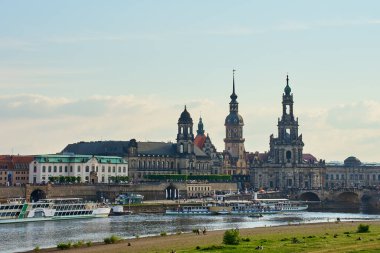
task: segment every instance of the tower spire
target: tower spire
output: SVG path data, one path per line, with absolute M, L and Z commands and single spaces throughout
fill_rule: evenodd
M 236 101 L 237 97 L 236 93 L 235 92 L 235 81 L 234 76 L 235 78 L 235 71 L 237 70 L 233 69 L 233 91 L 230 97 L 233 101 Z
M 287 82 L 285 89 L 284 88 L 285 95 L 289 96 L 291 92 L 291 89 L 289 85 L 289 78 L 287 73 L 286 84 Z

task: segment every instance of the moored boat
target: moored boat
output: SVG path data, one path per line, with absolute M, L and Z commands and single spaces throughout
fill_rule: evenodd
M 170 215 L 208 215 L 212 214 L 212 213 L 209 208 L 209 206 L 205 206 L 201 205 L 203 206 L 178 206 L 177 208 L 171 209 L 167 209 L 165 212 L 165 214 Z
M 25 199 L 20 198 L 16 199 L 10 199 L 6 204 L 0 204 L 0 223 L 13 223 L 35 221 L 52 220 L 69 219 L 88 218 L 107 217 L 111 210 L 107 205 L 91 202 L 84 202 L 79 198 L 42 199 L 36 202 L 26 202 Z

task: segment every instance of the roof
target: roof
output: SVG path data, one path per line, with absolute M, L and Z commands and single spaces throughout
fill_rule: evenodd
M 305 153 L 307 154 L 303 154 L 302 159 L 303 157 L 303 161 L 308 162 L 314 163 L 317 162 L 317 158 L 311 154 Z
M 124 157 L 128 155 L 129 141 L 98 141 L 94 142 L 81 142 L 67 145 L 61 153 L 63 154 L 68 153 L 86 155 L 109 156 L 115 156 Z M 139 155 L 145 155 L 168 156 L 175 156 L 177 152 L 176 144 L 169 142 L 137 142 L 138 152 Z M 201 150 L 195 146 L 194 148 L 194 152 L 196 156 L 208 156 Z
M 194 140 L 194 145 L 195 145 L 201 149 L 203 149 L 205 142 L 207 138 L 204 134 L 202 135 L 197 135 Z
M 34 158 L 37 162 L 42 163 L 85 163 L 89 161 L 90 159 L 95 158 L 99 163 L 116 164 L 123 164 L 127 163 L 123 158 L 114 156 L 102 156 L 82 155 L 66 154 L 60 155 L 62 154 L 59 154 L 55 155 L 38 155 Z
M 11 155 L 0 155 L 0 167 L 1 169 L 18 170 L 24 170 L 29 168 L 29 164 L 33 161 L 33 156 L 25 156 L 15 155 L 17 156 Z

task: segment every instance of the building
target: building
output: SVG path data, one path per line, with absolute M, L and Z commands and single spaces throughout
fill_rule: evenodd
M 270 136 L 270 148 L 269 152 L 262 154 L 257 152 L 249 157 L 250 161 L 251 177 L 254 188 L 279 189 L 285 190 L 295 188 L 318 189 L 322 187 L 324 178 L 325 168 L 324 161 L 319 161 L 313 156 L 309 154 L 303 154 L 304 141 L 298 131 L 298 118 L 295 119 L 293 107 L 294 103 L 293 98 L 289 84 L 289 79 L 287 75 L 286 84 L 282 98 L 282 116 L 278 120 L 278 137 Z
M 20 185 L 28 183 L 29 177 L 29 165 L 33 158 L 32 156 L 8 155 L 2 155 L 0 158 L 0 185 L 8 185 L 6 186 Z
M 204 125 L 201 117 L 200 117 L 198 125 L 197 134 L 194 140 L 194 145 L 195 145 L 208 155 L 211 159 L 211 168 L 212 174 L 222 174 L 221 169 L 221 168 L 223 161 L 223 157 L 221 153 L 217 151 L 211 140 L 208 133 L 206 136 L 204 129 Z
M 185 107 L 178 120 L 177 127 L 177 134 L 176 143 L 168 142 L 139 142 L 134 139 L 127 141 L 110 141 L 82 142 L 71 144 L 64 148 L 63 153 L 67 152 L 86 155 L 110 155 L 123 157 L 124 159 L 128 160 L 129 176 L 135 180 L 144 180 L 150 175 L 176 174 L 195 175 L 208 175 L 213 173 L 213 165 L 212 156 L 214 152 L 211 140 L 204 142 L 202 148 L 194 144 L 193 121 L 190 114 Z
M 343 164 L 326 164 L 325 182 L 324 186 L 326 189 L 345 188 L 375 188 L 377 189 L 380 185 L 380 164 L 363 164 L 357 157 L 351 156 L 345 159 Z
M 99 156 L 85 155 L 63 154 L 61 155 L 38 155 L 33 158 L 28 167 L 29 169 L 29 183 L 46 183 L 51 180 L 52 177 L 60 178 L 67 177 L 72 177 L 79 178 L 82 183 L 109 183 L 115 181 L 117 177 L 124 177 L 128 176 L 128 163 L 123 158 L 114 156 Z
M 232 175 L 249 175 L 249 170 L 246 159 L 247 159 L 244 144 L 245 140 L 243 137 L 243 130 L 244 122 L 242 117 L 238 111 L 238 107 L 237 96 L 235 92 L 235 78 L 233 73 L 233 90 L 231 96 L 230 95 L 231 100 L 229 104 L 229 114 L 225 120 L 225 129 L 226 137 L 224 138 L 225 148 L 223 152 L 224 163 L 222 168 L 223 174 Z

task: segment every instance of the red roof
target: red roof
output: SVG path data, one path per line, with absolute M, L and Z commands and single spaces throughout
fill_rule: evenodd
M 0 168 L 7 169 L 11 169 L 11 170 L 16 168 L 19 169 L 26 169 L 29 165 L 34 159 L 34 157 L 32 156 L 24 156 L 16 155 L 18 156 L 8 155 L 0 155 Z M 22 164 L 25 166 L 14 166 L 17 164 Z
M 302 157 L 304 161 L 313 163 L 316 162 L 317 162 L 317 158 L 311 154 L 303 154 L 303 157 Z
M 197 135 L 194 140 L 194 143 L 198 148 L 203 149 L 204 144 L 206 140 L 206 136 L 204 135 Z

